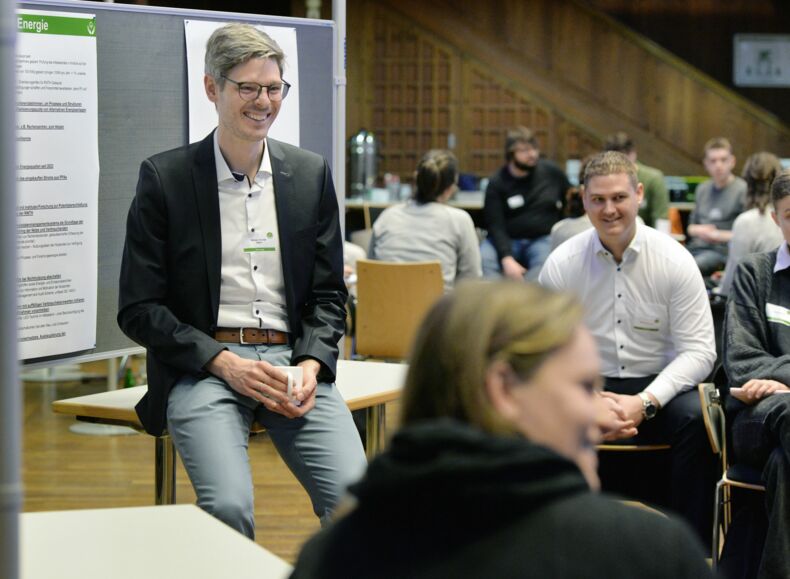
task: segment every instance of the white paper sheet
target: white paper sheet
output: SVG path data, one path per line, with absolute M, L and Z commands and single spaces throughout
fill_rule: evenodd
M 20 359 L 28 359 L 74 352 L 94 348 L 96 343 L 96 316 L 99 158 L 98 153 L 97 67 L 95 15 L 31 10 L 17 10 L 18 37 L 17 54 L 17 152 L 18 334 Z

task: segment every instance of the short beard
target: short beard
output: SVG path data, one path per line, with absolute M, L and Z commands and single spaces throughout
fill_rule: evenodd
M 527 172 L 531 171 L 534 167 L 534 165 L 530 165 L 525 163 L 523 163 L 513 158 L 512 161 L 515 167 L 521 171 L 526 172 Z

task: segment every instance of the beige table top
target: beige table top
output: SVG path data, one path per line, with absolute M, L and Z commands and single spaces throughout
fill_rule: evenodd
M 374 362 L 339 360 L 337 372 L 337 387 L 350 409 L 355 410 L 384 403 L 399 398 L 406 377 L 407 365 Z M 56 401 L 52 404 L 53 411 L 61 414 L 121 422 L 140 427 L 140 423 L 134 408 L 147 390 L 147 385 L 128 388 Z
M 26 513 L 20 515 L 20 557 L 21 579 L 172 579 L 184 577 L 191 579 L 216 579 L 220 577 L 231 577 L 235 579 L 285 579 L 293 569 L 289 564 L 193 505 L 166 506 Z

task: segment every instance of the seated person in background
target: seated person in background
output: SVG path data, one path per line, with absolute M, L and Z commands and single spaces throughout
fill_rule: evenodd
M 541 159 L 537 140 L 532 131 L 522 126 L 508 132 L 505 144 L 506 165 L 490 177 L 485 194 L 484 215 L 488 236 L 481 245 L 483 277 L 521 279 L 526 275 L 530 279 L 537 279 L 540 268 L 551 250 L 550 233 L 552 225 L 561 219 L 564 199 L 571 186 L 564 172 L 552 162 Z
M 724 267 L 727 259 L 727 244 L 731 238 L 731 231 L 734 220 L 744 209 L 746 202 L 746 182 L 732 173 L 736 160 L 733 154 L 730 142 L 724 138 L 712 138 L 705 144 L 703 163 L 711 178 L 698 186 L 695 191 L 695 207 L 690 216 L 687 231 L 689 238 L 687 246 L 703 275 L 708 276 Z
M 742 175 L 747 184 L 746 210 L 736 218 L 733 224 L 727 262 L 719 289 L 720 294 L 727 295 L 730 290 L 735 270 L 742 258 L 749 254 L 774 250 L 782 243 L 783 239 L 781 231 L 774 222 L 776 216 L 772 217 L 766 209 L 770 202 L 770 192 L 771 184 L 776 176 L 782 169 L 778 158 L 770 152 L 758 152 L 747 159 Z
M 351 275 L 356 274 L 356 264 L 359 259 L 363 259 L 367 256 L 365 250 L 360 246 L 344 240 L 343 247 L 344 277 L 347 281 Z
M 725 321 L 724 364 L 731 389 L 727 405 L 731 428 L 734 461 L 745 463 L 762 470 L 766 491 L 765 502 L 769 525 L 758 576 L 762 578 L 790 578 L 790 394 L 790 250 L 790 171 L 783 171 L 773 182 L 771 193 L 774 209 L 774 219 L 781 229 L 784 239 L 778 250 L 746 256 L 737 267 L 728 301 Z
M 582 185 L 578 188 L 569 189 L 566 195 L 566 199 L 565 210 L 567 217 L 556 223 L 552 227 L 550 235 L 551 245 L 552 251 L 564 242 L 579 233 L 592 227 L 589 217 L 585 214 L 581 193 Z
M 644 198 L 639 210 L 639 215 L 646 224 L 651 227 L 656 227 L 656 220 L 668 220 L 669 200 L 669 193 L 664 180 L 664 174 L 659 170 L 643 164 L 637 160 L 637 150 L 634 142 L 627 133 L 621 131 L 608 136 L 604 145 L 604 150 L 611 151 L 618 151 L 626 155 L 637 167 L 637 177 L 639 182 L 643 184 L 644 190 Z
M 428 314 L 416 339 L 404 392 L 401 427 L 386 451 L 372 462 L 363 481 L 351 487 L 353 505 L 332 527 L 310 539 L 299 556 L 292 579 L 375 577 L 379 579 L 495 577 L 499 579 L 529 577 L 574 578 L 702 578 L 712 576 L 698 542 L 683 523 L 597 495 L 595 393 L 599 370 L 595 342 L 582 324 L 582 306 L 567 294 L 555 294 L 532 284 L 501 282 L 466 282 L 437 303 Z
M 407 262 L 436 260 L 440 262 L 446 291 L 451 290 L 458 279 L 481 277 L 481 269 L 478 239 L 471 216 L 464 210 L 445 204 L 455 191 L 458 177 L 457 160 L 451 152 L 444 150 L 432 150 L 425 154 L 418 164 L 416 176 L 416 189 L 412 200 L 386 209 L 373 224 L 373 232 L 369 250 L 369 258 L 392 262 Z
M 584 176 L 584 205 L 595 228 L 574 237 L 549 255 L 540 276 L 540 283 L 555 290 L 576 292 L 585 308 L 585 323 L 596 339 L 601 355 L 606 394 L 618 401 L 639 431 L 629 444 L 670 444 L 670 507 L 684 515 L 707 543 L 711 534 L 715 463 L 705 431 L 698 395 L 693 389 L 711 373 L 716 357 L 712 316 L 702 277 L 688 252 L 669 236 L 638 223 L 637 213 L 643 197 L 643 185 L 637 181 L 635 165 L 622 153 L 611 151 L 596 155 L 587 165 Z M 602 481 L 605 489 L 632 473 L 617 473 L 617 479 Z

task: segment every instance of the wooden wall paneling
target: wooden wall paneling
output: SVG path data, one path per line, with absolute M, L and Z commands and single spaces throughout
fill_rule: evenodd
M 558 152 L 558 142 L 555 135 L 555 114 L 549 108 L 526 96 L 522 90 L 510 81 L 485 71 L 477 63 L 463 59 L 463 109 L 467 112 L 462 116 L 464 125 L 461 135 L 466 145 L 464 162 L 472 172 L 480 176 L 490 175 L 504 163 L 504 141 L 508 129 L 520 125 L 526 126 L 534 131 L 542 151 L 553 158 Z
M 432 40 L 448 47 L 450 52 L 503 83 L 505 78 L 518 97 L 543 104 L 544 113 L 524 123 L 539 130 L 542 122 L 547 131 L 543 150 L 562 163 L 566 154 L 562 149 L 571 142 L 556 132 L 564 125 L 544 114 L 546 110 L 600 140 L 612 131 L 625 130 L 638 142 L 641 158 L 671 174 L 699 173 L 699 150 L 712 126 L 720 126 L 724 118 L 750 132 L 739 135 L 739 142 L 753 141 L 764 132 L 759 127 L 765 125 L 771 141 L 787 148 L 790 132 L 774 118 L 717 84 L 656 45 L 633 33 L 604 15 L 592 11 L 577 0 L 533 0 L 521 3 L 516 0 L 501 0 L 496 3 L 476 3 L 469 0 L 420 2 L 416 0 L 369 0 Z M 465 158 L 471 154 L 461 136 L 472 133 L 466 126 L 459 129 L 459 150 Z M 496 126 L 506 124 L 493 117 L 507 113 L 506 109 L 488 109 Z M 475 163 L 488 168 L 485 152 L 476 155 Z M 467 114 L 458 114 L 459 122 L 466 123 Z M 470 96 L 461 93 L 459 99 L 466 103 Z M 519 30 L 524 30 L 523 43 L 519 38 Z M 464 81 L 461 88 L 473 85 Z
M 458 56 L 454 51 L 415 29 L 412 25 L 388 11 L 375 6 L 371 15 L 375 58 L 372 67 L 373 98 L 369 105 L 372 111 L 372 130 L 378 135 L 380 147 L 379 175 L 388 172 L 398 175 L 403 183 L 411 181 L 419 158 L 426 150 L 434 148 L 447 148 L 449 133 L 458 133 L 452 124 L 457 121 L 456 107 L 458 86 Z
M 572 14 L 563 3 L 556 3 L 553 10 L 552 63 L 552 71 L 575 86 L 590 93 L 592 97 L 600 99 L 605 95 L 590 92 L 590 88 L 594 83 L 590 63 L 598 60 L 594 54 L 594 47 L 598 45 L 594 36 L 596 31 L 584 14 Z

